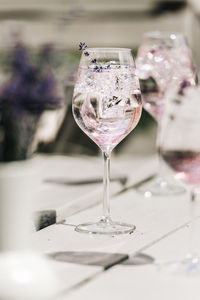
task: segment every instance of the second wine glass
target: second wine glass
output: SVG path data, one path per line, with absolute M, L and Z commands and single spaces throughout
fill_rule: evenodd
M 151 180 L 140 186 L 137 190 L 141 192 L 146 196 L 157 195 L 170 195 L 184 192 L 184 189 L 177 183 L 166 177 L 165 166 L 160 151 L 160 123 L 162 118 L 165 101 L 165 95 L 171 84 L 179 85 L 183 82 L 189 85 L 195 85 L 195 74 L 190 51 L 185 41 L 183 34 L 179 33 L 157 32 L 150 32 L 145 34 L 138 51 L 137 62 L 137 69 L 141 84 L 141 89 L 143 93 L 143 107 L 151 114 L 158 124 L 157 137 L 157 145 L 159 161 L 157 176 Z
M 85 233 L 104 234 L 112 235 L 132 232 L 135 228 L 135 225 L 112 221 L 110 217 L 109 190 L 110 162 L 110 157 L 112 149 L 134 129 L 140 119 L 142 107 L 140 90 L 137 76 L 136 78 L 134 61 L 131 53 L 131 49 L 121 48 L 89 48 L 83 51 L 79 67 L 76 84 L 75 84 L 73 100 L 73 113 L 75 120 L 80 128 L 99 146 L 103 153 L 104 165 L 104 176 L 103 180 L 104 184 L 103 201 L 103 215 L 99 222 L 81 224 L 76 227 L 76 231 Z

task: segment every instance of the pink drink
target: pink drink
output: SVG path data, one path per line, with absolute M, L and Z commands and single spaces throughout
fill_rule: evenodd
M 164 159 L 172 168 L 177 174 L 176 177 L 186 183 L 199 183 L 200 181 L 200 154 L 199 152 L 187 151 L 167 151 L 162 154 Z
M 139 48 L 138 55 L 136 63 L 139 78 L 142 79 L 144 85 L 146 80 L 146 88 L 144 87 L 144 92 L 143 97 L 144 103 L 144 107 L 151 115 L 157 119 L 162 115 L 164 102 L 164 96 L 166 91 L 171 83 L 173 82 L 178 85 L 184 80 L 187 80 L 191 85 L 195 84 L 194 68 L 192 63 L 190 50 L 186 45 L 182 45 L 179 47 L 174 47 L 166 45 L 158 45 L 150 46 L 144 45 Z M 153 79 L 149 88 L 149 84 L 147 81 L 151 78 Z M 143 92 L 142 85 L 141 87 Z
M 74 92 L 73 104 L 73 112 L 75 120 L 79 126 L 104 152 L 110 152 L 130 131 L 134 129 L 140 119 L 142 106 L 138 80 L 135 74 L 135 68 L 128 66 L 111 65 L 107 70 L 105 66 L 100 72 L 95 71 L 94 66 L 80 68 Z

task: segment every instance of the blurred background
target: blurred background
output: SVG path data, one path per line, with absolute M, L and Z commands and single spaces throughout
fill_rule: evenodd
M 196 66 L 200 63 L 200 57 L 198 52 L 200 40 L 200 0 L 194 0 L 164 0 L 88 0 L 8 0 L 0 0 L 0 39 L 1 57 L 15 43 L 23 43 L 26 47 L 30 57 L 34 61 L 39 49 L 45 45 L 50 45 L 55 51 L 52 59 L 55 79 L 59 82 L 58 93 L 62 100 L 62 107 L 56 110 L 45 111 L 41 119 L 36 141 L 39 145 L 39 152 L 46 153 L 81 154 L 98 155 L 100 152 L 97 147 L 79 128 L 74 121 L 71 111 L 71 103 L 75 78 L 81 53 L 78 46 L 81 41 L 86 43 L 90 47 L 127 47 L 133 49 L 133 55 L 136 56 L 138 47 L 145 32 L 154 30 L 176 32 L 183 32 L 186 36 L 193 53 Z M 115 148 L 114 154 L 151 154 L 155 152 L 156 124 L 152 117 L 143 110 L 142 117 L 136 129 Z M 0 83 L 4 82 L 6 76 L 0 76 Z

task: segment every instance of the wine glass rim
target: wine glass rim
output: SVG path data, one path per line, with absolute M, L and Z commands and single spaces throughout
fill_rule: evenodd
M 130 48 L 123 48 L 117 47 L 119 48 L 109 47 L 96 47 L 92 48 L 87 48 L 87 51 L 94 52 L 98 51 L 101 52 L 119 52 L 132 51 L 132 49 Z
M 166 31 L 152 31 L 144 33 L 144 37 L 147 38 L 145 37 L 154 38 L 165 38 L 167 37 L 172 39 L 176 39 L 177 37 L 179 38 L 181 38 L 179 37 L 184 38 L 184 34 L 180 32 L 176 32 L 172 31 L 174 32 Z

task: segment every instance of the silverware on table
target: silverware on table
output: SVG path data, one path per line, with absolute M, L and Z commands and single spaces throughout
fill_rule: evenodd
M 103 179 L 99 177 L 95 178 L 91 178 L 78 180 L 71 180 L 60 178 L 48 178 L 44 179 L 44 182 L 47 183 L 57 184 L 64 185 L 82 185 L 93 184 L 102 183 L 103 181 Z M 114 176 L 116 177 L 111 177 L 110 181 L 112 182 L 114 181 L 118 181 L 123 185 L 125 185 L 128 179 L 126 176 Z

